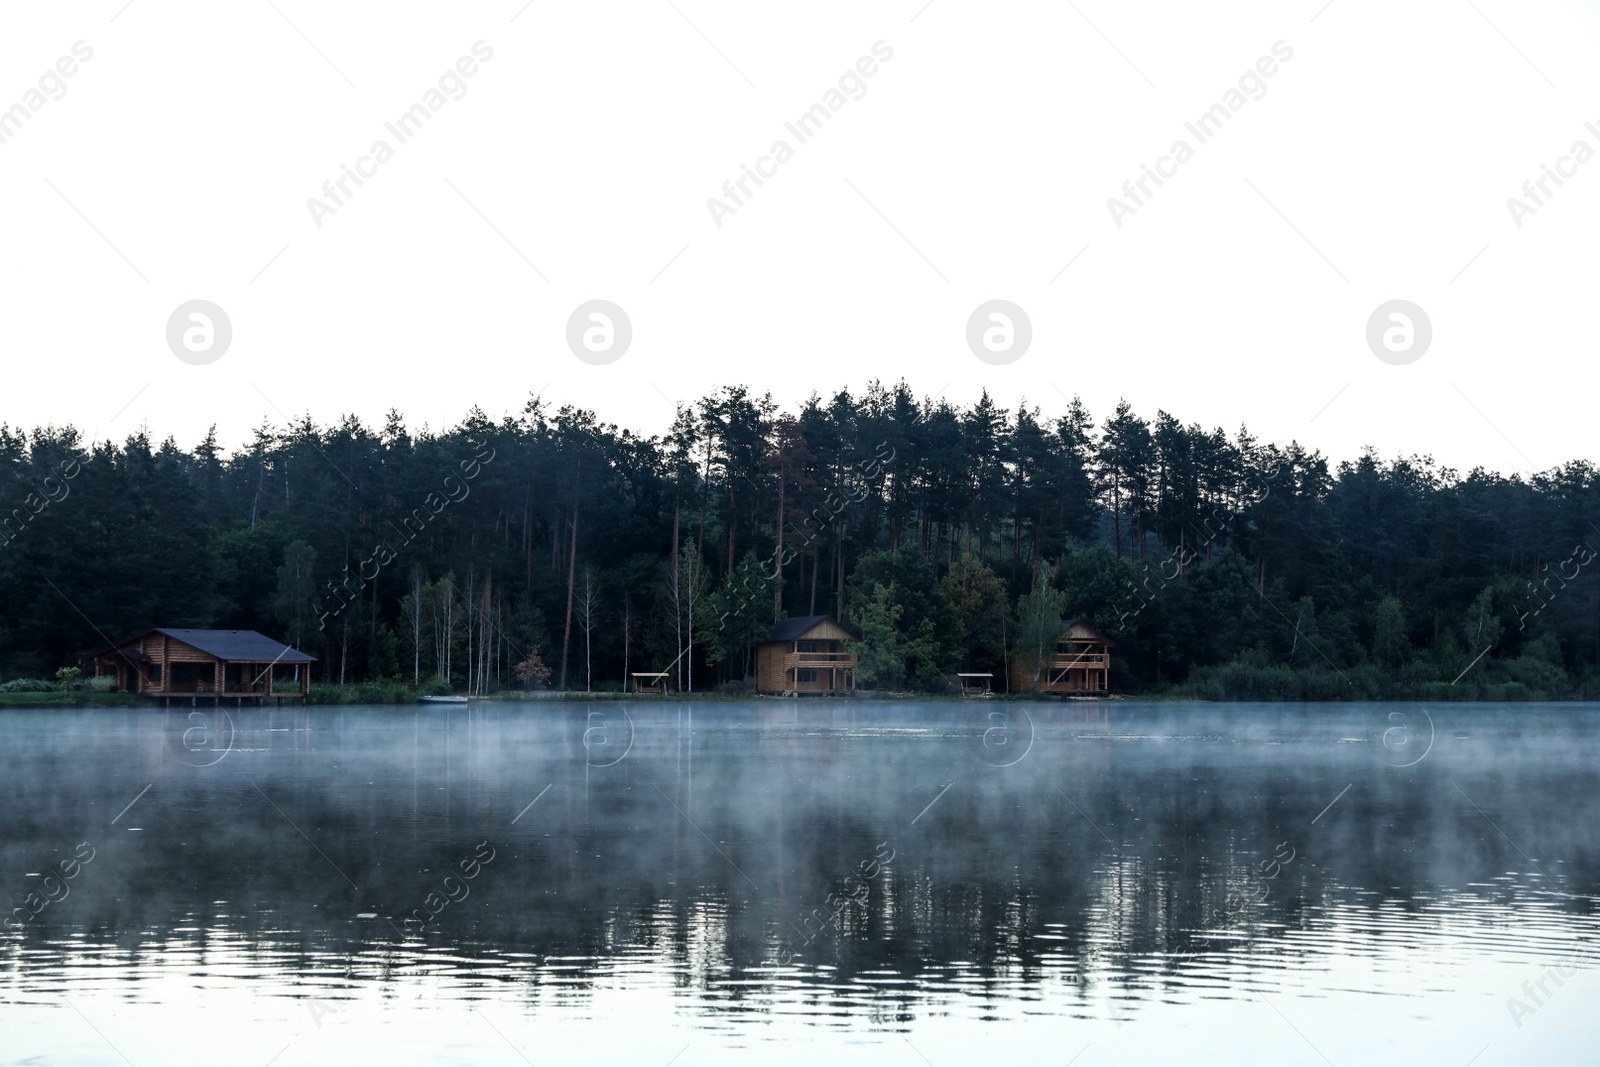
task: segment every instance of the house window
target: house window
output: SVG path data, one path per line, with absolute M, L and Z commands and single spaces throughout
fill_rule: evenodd
M 814 669 L 801 669 L 797 671 L 797 683 L 816 683 L 818 671 Z
M 149 678 L 152 683 L 159 683 L 161 680 L 162 669 L 160 665 L 151 665 L 149 668 Z
M 798 646 L 797 651 L 804 653 L 812 653 L 820 651 L 819 647 L 819 642 L 814 640 L 803 640 L 798 642 Z

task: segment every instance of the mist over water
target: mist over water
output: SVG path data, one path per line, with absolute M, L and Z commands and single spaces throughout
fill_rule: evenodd
M 7 745 L 0 749 L 0 908 L 0 1064 L 27 1063 L 517 1063 L 883 1063 L 1053 1062 L 1315 1063 L 1589 1063 L 1595 1039 L 1600 718 L 1587 706 L 1024 704 L 768 701 L 495 704 L 443 710 L 393 707 L 5 712 Z

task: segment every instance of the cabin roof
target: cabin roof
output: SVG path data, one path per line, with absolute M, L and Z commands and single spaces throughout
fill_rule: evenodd
M 1116 644 L 1091 624 L 1088 620 L 1082 617 L 1073 617 L 1063 621 L 1063 629 L 1069 632 L 1075 627 L 1080 626 L 1089 631 L 1092 639 L 1110 647 Z
M 796 640 L 801 638 L 824 623 L 832 623 L 851 633 L 850 628 L 842 625 L 828 615 L 811 615 L 807 616 L 781 619 L 773 625 L 764 642 L 784 642 Z
M 132 644 L 153 633 L 158 633 L 179 641 L 224 661 L 240 661 L 254 663 L 281 663 L 296 664 L 317 662 L 315 657 L 250 630 L 224 630 L 156 627 L 98 654 L 121 653 L 122 646 Z

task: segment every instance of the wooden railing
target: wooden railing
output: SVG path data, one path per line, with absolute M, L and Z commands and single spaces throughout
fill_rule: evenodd
M 1052 691 L 1091 692 L 1105 691 L 1107 687 L 1107 675 L 1103 672 L 1097 672 L 1093 674 L 1076 678 L 1070 677 L 1063 673 L 1049 672 L 1041 679 L 1042 687 Z
M 784 670 L 814 668 L 854 668 L 857 664 L 857 658 L 854 653 L 844 652 L 791 652 L 785 654 L 783 664 Z
M 189 679 L 175 682 L 169 681 L 156 684 L 151 691 L 175 695 L 180 694 L 212 694 L 216 692 L 216 687 L 211 679 Z
M 219 691 L 211 680 L 194 680 L 182 681 L 168 685 L 146 683 L 141 692 L 160 695 L 213 695 L 234 696 L 267 695 L 266 680 L 246 685 L 238 684 L 226 685 Z M 271 695 L 299 695 L 299 682 L 290 681 L 288 689 L 276 689 Z

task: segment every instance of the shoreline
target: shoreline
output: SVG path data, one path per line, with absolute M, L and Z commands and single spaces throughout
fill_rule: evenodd
M 1273 706 L 1296 705 L 1482 705 L 1569 706 L 1600 705 L 1600 698 L 1530 696 L 1512 699 L 1499 696 L 1463 696 L 1452 699 L 1416 696 L 1338 700 L 1296 699 L 1208 699 L 1189 695 L 1115 694 L 1088 697 L 1029 694 L 994 694 L 990 697 L 968 698 L 944 694 L 865 692 L 843 697 L 825 696 L 794 698 L 752 693 L 679 693 L 659 695 L 641 695 L 610 692 L 534 692 L 473 697 L 464 704 L 424 705 L 418 693 L 407 699 L 359 699 L 295 703 L 287 698 L 282 706 L 332 708 L 349 706 L 430 707 L 446 709 L 489 705 L 614 703 L 721 704 L 784 703 L 798 707 L 814 704 L 866 703 L 871 704 L 939 704 L 962 705 L 1027 704 L 1040 706 L 1087 707 L 1098 705 L 1155 706 L 1201 705 L 1218 707 L 1248 705 Z M 46 708 L 66 710 L 94 710 L 110 708 L 169 710 L 188 706 L 179 695 L 170 702 L 128 693 L 27 693 L 0 693 L 0 710 Z M 228 697 L 216 704 L 201 697 L 193 707 L 229 709 Z M 247 701 L 243 707 L 280 707 Z

